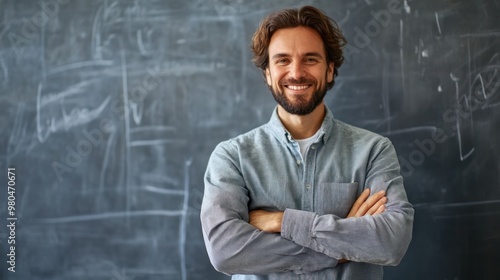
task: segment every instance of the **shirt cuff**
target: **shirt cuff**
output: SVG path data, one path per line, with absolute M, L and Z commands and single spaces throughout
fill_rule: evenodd
M 283 217 L 281 229 L 281 236 L 286 239 L 290 240 L 300 245 L 307 247 L 312 239 L 312 228 L 313 224 L 316 214 L 312 212 L 305 211 L 292 209 L 286 209 Z

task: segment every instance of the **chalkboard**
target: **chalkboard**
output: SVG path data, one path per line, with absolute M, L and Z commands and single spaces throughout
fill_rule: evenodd
M 2 0 L 0 4 L 0 155 L 1 279 L 229 279 L 213 269 L 209 262 L 202 239 L 199 215 L 203 189 L 203 176 L 209 156 L 216 144 L 267 122 L 275 105 L 263 81 L 261 72 L 252 65 L 249 41 L 260 20 L 271 11 L 310 4 L 322 9 L 339 23 L 350 43 L 345 50 L 346 62 L 340 69 L 334 89 L 327 94 L 326 101 L 337 119 L 377 132 L 391 139 L 398 153 L 408 195 L 416 210 L 413 240 L 400 266 L 385 268 L 385 279 L 500 279 L 500 19 L 500 1 L 424 0 L 286 1 L 131 1 L 46 0 L 42 1 Z M 15 273 L 8 269 L 12 258 L 15 262 Z M 11 240 L 16 242 L 13 258 Z

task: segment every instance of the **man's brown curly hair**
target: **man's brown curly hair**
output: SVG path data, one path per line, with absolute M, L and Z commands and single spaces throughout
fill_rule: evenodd
M 342 48 L 346 45 L 347 41 L 342 34 L 336 22 L 327 16 L 320 10 L 311 6 L 305 6 L 299 9 L 286 9 L 270 14 L 262 20 L 259 27 L 254 34 L 251 43 L 251 49 L 253 53 L 253 61 L 255 65 L 264 71 L 268 67 L 269 61 L 268 47 L 272 36 L 277 30 L 285 28 L 292 28 L 302 26 L 310 28 L 316 31 L 321 37 L 323 41 L 326 55 L 327 63 L 334 62 L 334 77 L 338 75 L 338 69 L 342 64 L 344 60 Z M 327 89 L 331 89 L 334 84 L 334 80 L 327 84 Z

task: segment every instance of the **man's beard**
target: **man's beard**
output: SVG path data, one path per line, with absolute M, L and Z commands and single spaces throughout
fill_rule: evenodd
M 269 86 L 270 91 L 271 91 L 274 98 L 279 105 L 285 109 L 288 113 L 298 115 L 307 115 L 314 111 L 317 106 L 321 104 L 326 94 L 326 84 L 321 87 L 315 91 L 309 100 L 306 98 L 309 96 L 295 96 L 293 100 L 288 99 L 284 91 L 283 81 L 279 83 L 280 87 L 275 91 L 272 86 Z M 298 79 L 300 80 L 290 79 L 286 81 L 288 85 L 292 84 L 310 84 L 315 85 L 315 81 L 304 78 Z

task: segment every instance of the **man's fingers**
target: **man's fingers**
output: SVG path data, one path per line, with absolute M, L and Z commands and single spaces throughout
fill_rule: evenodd
M 374 194 L 367 199 L 366 200 L 359 208 L 354 216 L 356 217 L 360 217 L 366 215 L 370 209 L 371 208 L 382 198 L 385 196 L 385 191 L 382 190 Z
M 381 198 L 365 213 L 369 215 L 373 215 L 376 214 L 380 209 L 383 205 L 385 210 L 385 203 L 387 202 L 387 198 L 385 196 Z
M 381 205 L 373 215 L 375 215 L 380 214 L 384 212 L 386 208 L 385 204 L 383 205 Z
M 365 189 L 358 198 L 353 205 L 353 208 L 358 208 L 366 201 L 370 194 L 370 189 Z
M 351 208 L 351 209 L 347 217 L 353 217 L 357 214 L 359 209 L 369 196 L 370 192 L 370 189 L 365 189 L 361 194 L 356 200 Z

